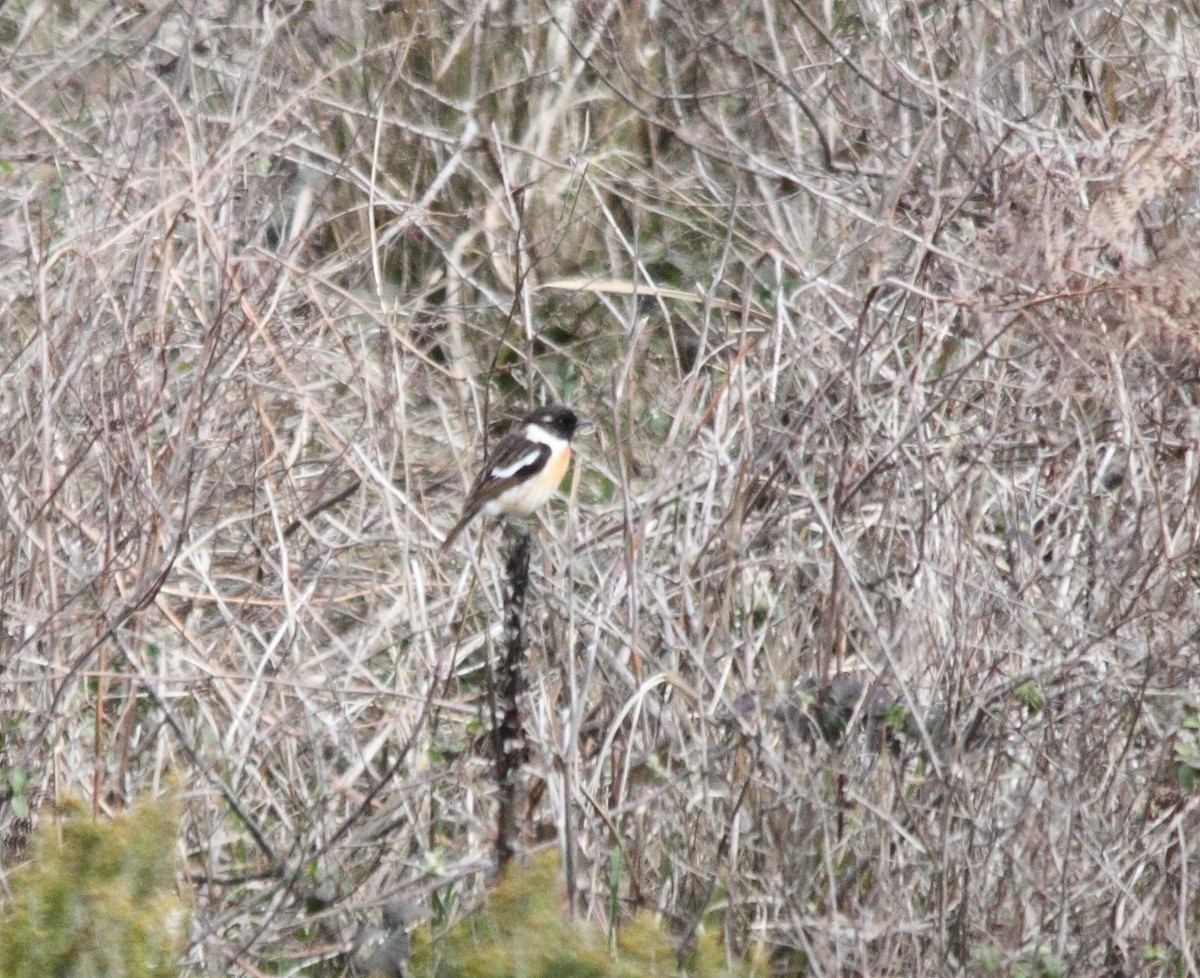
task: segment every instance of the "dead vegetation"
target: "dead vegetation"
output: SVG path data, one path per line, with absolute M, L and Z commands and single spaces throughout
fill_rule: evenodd
M 333 3 L 4 5 L 0 9 L 0 534 L 0 716 L 8 867 L 19 861 L 29 812 L 70 794 L 116 811 L 177 773 L 185 787 L 184 874 L 198 901 L 189 964 L 198 974 L 341 973 L 357 930 L 399 893 L 452 918 L 487 882 L 494 812 L 486 738 L 486 668 L 500 629 L 498 533 L 479 527 L 451 557 L 436 554 L 489 429 L 550 395 L 598 419 L 570 503 L 545 517 L 534 554 L 528 843 L 560 845 L 578 910 L 596 920 L 654 908 L 684 937 L 705 917 L 736 950 L 761 941 L 784 969 L 810 975 L 1198 974 L 1197 436 L 1198 15 L 1194 4 L 804 3 Z M 789 711 L 843 671 L 888 689 L 878 719 L 905 733 L 893 754 L 860 737 L 797 738 Z

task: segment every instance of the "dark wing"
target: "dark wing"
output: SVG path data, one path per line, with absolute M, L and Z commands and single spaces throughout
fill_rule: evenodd
M 537 472 L 545 465 L 551 453 L 550 446 L 530 441 L 518 432 L 513 432 L 501 439 L 487 459 L 484 467 L 477 476 L 467 497 L 462 517 L 446 536 L 441 546 L 442 550 L 447 550 L 462 530 L 479 512 L 486 504 Z
M 519 433 L 513 433 L 501 439 L 489 456 L 483 469 L 477 477 L 468 497 L 468 506 L 473 506 L 477 509 L 499 496 L 513 486 L 532 476 L 545 465 L 551 453 L 551 446 L 529 440 Z

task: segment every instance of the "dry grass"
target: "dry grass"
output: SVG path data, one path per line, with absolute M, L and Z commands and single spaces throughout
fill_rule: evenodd
M 564 848 L 583 914 L 658 907 L 684 935 L 707 912 L 736 949 L 761 940 L 801 974 L 936 976 L 959 972 L 1199 975 L 1198 796 L 1179 781 L 1200 758 L 1197 662 L 1197 309 L 1198 16 L 1193 4 L 935 4 L 769 0 L 751 7 L 622 2 L 366 5 L 324 4 L 6 6 L 0 7 L 0 454 L 0 708 L 10 864 L 20 856 L 22 810 L 68 793 L 117 810 L 179 772 L 187 788 L 184 848 L 199 911 L 189 962 L 198 974 L 339 973 L 357 928 L 397 891 L 451 916 L 487 882 L 494 814 L 486 744 L 486 668 L 499 628 L 498 534 L 479 526 L 452 556 L 435 552 L 482 447 L 481 430 L 552 395 L 597 418 L 569 507 L 550 508 L 534 556 L 529 842 L 553 838 Z M 782 720 L 807 680 L 864 672 L 890 689 L 912 733 L 894 759 L 852 736 L 839 747 L 800 742 Z

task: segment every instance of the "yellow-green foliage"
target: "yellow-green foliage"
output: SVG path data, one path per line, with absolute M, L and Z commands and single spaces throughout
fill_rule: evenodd
M 174 805 L 164 801 L 143 802 L 130 813 L 99 823 L 79 811 L 39 830 L 33 861 L 11 874 L 9 888 L 13 901 L 0 918 L 0 978 L 171 978 L 178 974 L 178 960 L 186 932 L 187 915 L 183 902 L 174 894 L 175 852 L 178 818 Z
M 452 927 L 446 935 L 435 940 L 427 934 L 416 935 L 411 971 L 413 978 L 647 978 L 677 976 L 749 978 L 753 969 L 744 965 L 730 971 L 715 940 L 701 941 L 692 962 L 685 969 L 678 966 L 672 940 L 648 914 L 640 914 L 617 935 L 616 948 L 612 950 L 603 931 L 567 917 L 557 857 L 552 853 L 511 865 L 480 909 Z

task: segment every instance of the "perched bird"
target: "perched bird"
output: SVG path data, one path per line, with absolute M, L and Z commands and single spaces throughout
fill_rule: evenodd
M 497 443 L 486 459 L 467 497 L 461 518 L 442 542 L 442 551 L 448 549 L 466 525 L 478 514 L 497 516 L 527 516 L 547 501 L 557 489 L 569 466 L 571 455 L 571 438 L 583 424 L 572 409 L 558 404 L 548 404 L 525 415 L 517 425 Z

